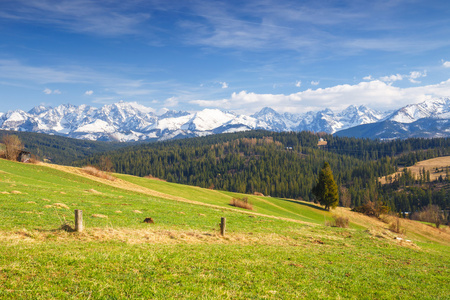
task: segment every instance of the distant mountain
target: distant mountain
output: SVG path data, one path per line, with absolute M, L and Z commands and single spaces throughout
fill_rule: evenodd
M 349 128 L 335 133 L 338 136 L 347 136 L 363 138 L 382 139 L 402 139 L 412 137 L 430 138 L 437 137 L 450 137 L 450 98 L 441 98 L 428 100 L 417 104 L 408 105 L 390 114 L 381 121 Z
M 389 120 L 401 123 L 412 123 L 419 120 L 424 118 L 443 119 L 450 119 L 450 98 L 441 98 L 439 99 L 435 99 L 429 100 L 416 104 L 408 105 L 396 111 L 388 117 Z
M 237 114 L 216 109 L 206 109 L 192 113 L 180 111 L 167 111 L 157 116 L 152 109 L 135 103 L 120 102 L 98 108 L 85 105 L 76 106 L 69 104 L 53 107 L 38 106 L 27 112 L 18 110 L 0 113 L 0 129 L 9 130 L 44 133 L 88 140 L 113 141 L 122 141 L 163 140 L 260 129 L 279 132 L 286 131 L 309 131 L 374 138 L 388 139 L 393 138 L 450 136 L 446 120 L 450 120 L 450 98 L 428 100 L 422 103 L 409 105 L 390 113 L 378 112 L 364 106 L 350 106 L 343 111 L 337 112 L 327 109 L 303 114 L 279 113 L 268 107 L 250 116 Z
M 411 123 L 401 123 L 389 120 L 375 123 L 362 125 L 343 130 L 335 133 L 336 136 L 344 136 L 360 138 L 366 138 L 387 140 L 394 139 L 421 138 L 450 137 L 450 119 L 441 119 L 423 118 Z

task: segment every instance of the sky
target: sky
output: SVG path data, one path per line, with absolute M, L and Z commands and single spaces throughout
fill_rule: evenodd
M 306 1 L 272 0 L 226 1 L 204 0 L 119 0 L 0 0 L 0 112 L 18 109 L 27 111 L 38 105 L 55 106 L 62 104 L 101 106 L 121 101 L 136 102 L 161 114 L 165 109 L 191 111 L 214 108 L 248 114 L 254 113 L 268 106 L 280 112 L 302 113 L 324 109 L 342 110 L 351 105 L 365 105 L 373 109 L 388 110 L 438 97 L 450 97 L 450 0 L 320 0 Z

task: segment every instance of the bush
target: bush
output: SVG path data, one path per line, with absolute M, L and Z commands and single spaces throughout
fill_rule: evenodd
M 390 210 L 391 209 L 387 206 L 381 204 L 383 203 L 379 202 L 375 202 L 369 201 L 368 202 L 360 206 L 354 208 L 352 211 L 362 213 L 369 216 L 378 217 L 383 214 L 387 214 Z
M 332 215 L 333 221 L 329 222 L 328 222 L 325 224 L 332 227 L 347 228 L 348 228 L 349 221 L 348 217 L 341 216 L 337 215 Z
M 236 198 L 232 198 L 229 205 L 242 208 L 250 210 L 253 210 L 253 205 L 249 202 L 247 197 L 245 197 L 241 199 Z
M 400 219 L 399 217 L 395 217 L 393 221 L 390 223 L 389 228 L 392 231 L 396 233 L 402 233 L 402 231 L 400 225 Z
M 428 206 L 423 208 L 418 212 L 414 212 L 411 216 L 411 220 L 416 220 L 433 223 L 435 224 L 436 228 L 439 228 L 441 224 L 445 223 L 445 217 L 443 212 L 438 205 L 429 205 Z

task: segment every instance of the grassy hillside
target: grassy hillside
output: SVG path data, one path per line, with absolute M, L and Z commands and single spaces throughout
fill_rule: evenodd
M 446 169 L 450 166 L 450 156 L 442 156 L 444 157 L 439 157 L 417 162 L 412 166 L 407 167 L 407 170 L 411 171 L 412 174 L 417 178 L 419 178 L 421 173 L 424 169 L 430 173 L 430 180 L 433 181 L 437 180 L 441 175 L 445 180 L 447 177 Z M 385 185 L 386 179 L 388 177 L 394 178 L 396 174 L 402 174 L 403 170 L 390 174 L 380 178 L 380 182 Z M 435 170 L 438 169 L 438 171 Z
M 0 290 L 0 299 L 88 298 L 93 299 L 116 298 L 160 299 L 175 298 L 208 299 L 249 298 L 289 299 L 298 298 L 374 298 L 381 299 L 400 298 L 443 299 L 447 297 L 450 280 L 450 236 L 447 229 L 439 230 L 423 224 L 404 221 L 401 228 L 406 229 L 406 235 L 395 234 L 387 229 L 388 224 L 341 209 L 336 212 L 350 218 L 354 225 L 347 229 L 324 226 L 331 214 L 311 204 L 267 197 L 248 196 L 254 205 L 254 211 L 249 211 L 229 206 L 229 199 L 243 195 L 191 187 L 149 179 L 120 175 L 113 181 L 91 176 L 76 168 L 44 165 L 29 165 L 0 160 Z M 74 209 L 83 209 L 86 230 L 81 233 L 68 232 L 59 228 L 65 223 L 72 225 Z M 223 238 L 218 231 L 220 217 L 227 217 L 227 233 Z M 145 217 L 153 217 L 155 224 L 142 223 Z

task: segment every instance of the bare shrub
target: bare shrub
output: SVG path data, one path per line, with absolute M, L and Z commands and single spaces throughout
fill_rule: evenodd
M 366 203 L 361 206 L 356 207 L 351 211 L 362 213 L 369 216 L 378 217 L 383 214 L 387 214 L 388 213 L 390 209 L 389 207 L 384 205 L 379 201 L 367 201 Z
M 100 171 L 101 170 L 107 172 L 112 172 L 114 171 L 113 164 L 110 158 L 106 156 L 101 156 L 99 162 Z
M 411 215 L 411 219 L 421 221 L 433 223 L 435 224 L 436 228 L 439 228 L 441 224 L 445 222 L 445 217 L 443 212 L 438 205 L 429 205 L 426 207 L 422 208 L 419 212 L 415 212 Z
M 111 181 L 115 181 L 116 179 L 115 177 L 108 174 L 92 166 L 86 166 L 82 168 L 83 171 L 88 174 L 94 176 L 104 179 L 110 180 Z
M 397 233 L 402 233 L 400 219 L 399 217 L 394 217 L 389 226 L 389 229 L 394 232 Z
M 326 223 L 327 226 L 343 228 L 348 228 L 349 221 L 348 217 L 337 215 L 332 215 L 333 221 L 329 222 L 328 220 Z
M 18 159 L 20 153 L 23 148 L 23 145 L 18 136 L 14 135 L 5 135 L 2 140 L 5 146 L 5 151 L 4 151 L 6 159 L 14 161 Z
M 29 163 L 33 164 L 37 164 L 41 161 L 34 155 L 31 155 L 31 157 L 28 161 Z
M 232 198 L 229 205 L 242 208 L 250 210 L 253 210 L 253 205 L 249 202 L 247 197 L 245 197 L 241 199 L 236 198 Z
M 340 186 L 339 188 L 340 194 L 339 198 L 340 202 L 341 203 L 343 207 L 350 207 L 351 205 L 351 197 L 350 193 L 347 188 L 343 187 L 345 186 Z

